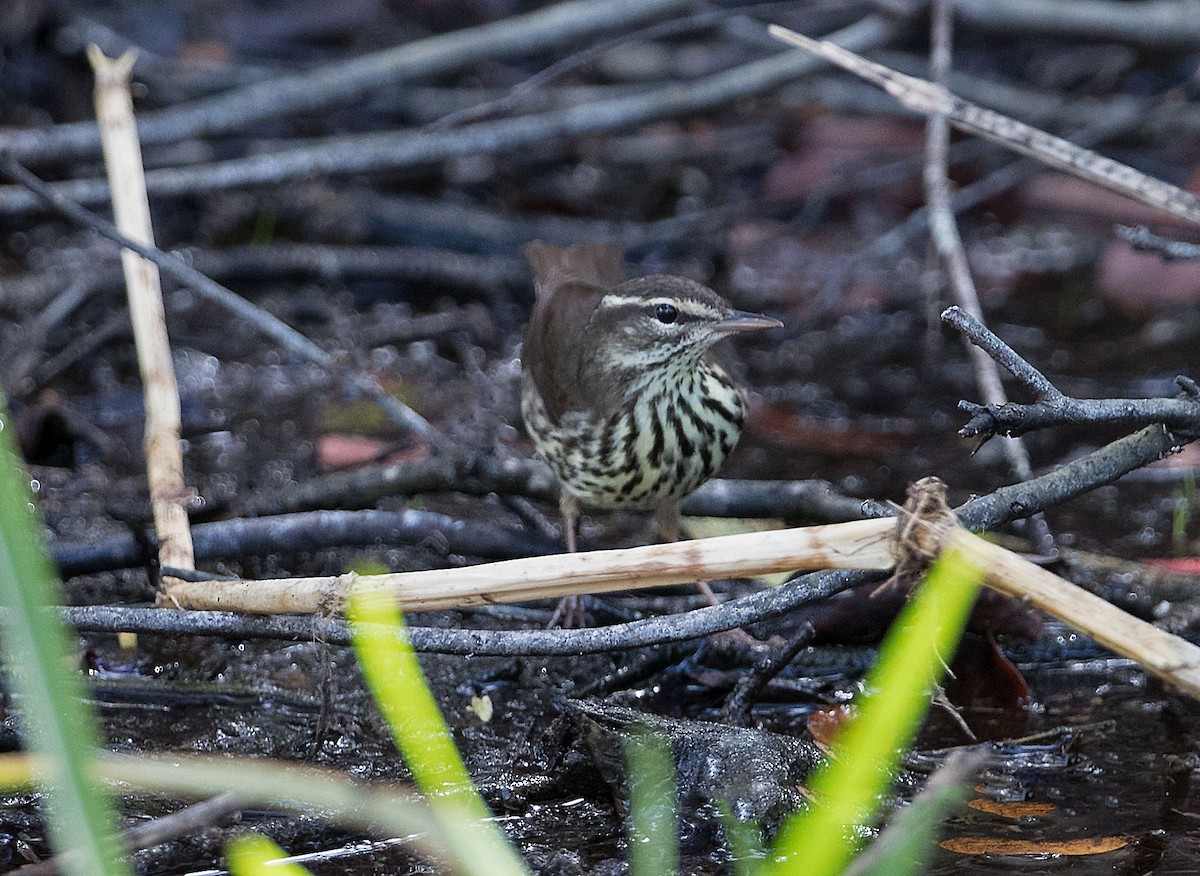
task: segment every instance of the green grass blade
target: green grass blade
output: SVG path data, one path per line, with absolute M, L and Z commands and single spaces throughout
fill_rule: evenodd
M 279 859 L 287 858 L 287 853 L 267 837 L 257 834 L 250 834 L 236 838 L 230 842 L 226 854 L 228 866 L 232 876 L 312 876 L 311 872 L 302 866 L 293 862 L 284 862 Z
M 95 762 L 97 777 L 129 789 L 189 799 L 233 793 L 249 808 L 262 808 L 321 813 L 328 821 L 372 833 L 404 838 L 414 853 L 432 858 L 439 865 L 437 873 L 464 872 L 457 864 L 458 842 L 433 815 L 428 804 L 409 787 L 378 783 L 368 785 L 352 780 L 343 773 L 286 762 L 243 757 L 170 754 L 129 756 L 107 753 Z M 29 759 L 0 757 L 0 777 L 18 787 L 22 781 L 20 766 Z
M 48 808 L 45 812 L 49 834 L 60 857 L 62 869 L 70 876 L 115 876 L 129 873 L 116 838 L 117 819 L 108 799 L 89 776 L 88 764 L 100 737 L 93 717 L 84 705 L 84 686 L 80 674 L 70 667 L 71 648 L 68 633 L 57 612 L 48 608 L 62 603 L 59 586 L 47 560 L 40 522 L 34 512 L 28 478 L 17 454 L 12 425 L 4 398 L 0 395 L 0 602 L 5 608 L 0 646 L 16 691 L 21 695 L 25 744 L 43 757 Z
M 758 876 L 761 867 L 766 855 L 761 827 L 755 822 L 744 822 L 738 819 L 727 801 L 723 799 L 717 801 L 717 807 L 726 843 L 732 858 L 731 863 L 733 876 Z
M 493 820 L 487 806 L 476 791 L 424 676 L 407 634 L 403 619 L 396 605 L 383 594 L 362 595 L 352 594 L 346 611 L 351 623 L 355 650 L 368 685 L 419 788 L 425 793 L 434 812 L 461 838 L 460 860 L 469 872 L 490 876 L 517 876 L 529 873 L 515 850 Z
M 679 868 L 678 829 L 678 809 L 674 765 L 670 741 L 665 735 L 642 729 L 626 739 L 627 781 L 631 819 L 630 854 L 630 873 L 634 876 L 666 876 L 677 873 Z
M 936 843 L 945 817 L 965 802 L 970 790 L 970 779 L 987 762 L 987 756 L 982 750 L 960 749 L 949 756 L 943 764 L 929 779 L 922 790 L 910 803 L 895 814 L 878 838 L 853 861 L 846 876 L 921 876 L 937 850 Z
M 979 588 L 981 573 L 955 553 L 946 553 L 939 559 L 892 627 L 881 646 L 879 659 L 866 680 L 866 694 L 860 698 L 857 715 L 840 732 L 833 756 L 813 775 L 810 784 L 816 803 L 785 821 L 770 859 L 760 872 L 766 876 L 801 873 L 805 876 L 836 876 L 844 871 L 862 840 L 865 826 L 872 822 L 880 797 L 888 791 L 901 758 L 928 709 L 930 694 L 954 652 Z

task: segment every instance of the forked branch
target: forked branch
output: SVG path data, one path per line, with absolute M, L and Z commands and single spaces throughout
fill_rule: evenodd
M 942 319 L 991 356 L 1034 394 L 1036 401 L 1030 404 L 1007 403 L 982 405 L 964 400 L 959 402 L 959 408 L 971 416 L 959 433 L 963 437 L 979 437 L 982 443 L 997 435 L 1015 436 L 1039 429 L 1065 425 L 1101 425 L 1148 426 L 1160 423 L 1170 431 L 1180 446 L 1200 436 L 1200 386 L 1190 378 L 1182 375 L 1175 378 L 1181 392 L 1173 398 L 1131 399 L 1078 399 L 1064 395 L 1041 373 L 979 322 L 958 307 L 952 307 L 943 312 Z

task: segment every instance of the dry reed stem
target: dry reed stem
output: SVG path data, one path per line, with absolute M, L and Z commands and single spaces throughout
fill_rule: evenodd
M 339 612 L 350 590 L 389 593 L 407 613 L 686 583 L 697 581 L 816 569 L 887 569 L 893 565 L 891 544 L 896 521 L 891 517 L 838 524 L 734 535 L 633 548 L 526 558 L 461 568 L 362 576 L 353 573 L 332 577 L 239 581 L 177 582 L 167 589 L 164 602 L 186 609 L 237 611 L 261 614 Z
M 882 88 L 905 106 L 926 115 L 941 113 L 957 128 L 987 138 L 1057 169 L 1070 173 L 1162 210 L 1190 222 L 1200 224 L 1200 197 L 1170 184 L 1146 175 L 1126 165 L 1006 116 L 960 98 L 944 87 L 922 79 L 906 75 L 869 60 L 828 41 L 818 41 L 778 25 L 769 25 L 769 31 L 775 38 L 824 58 Z
M 183 479 L 180 406 L 167 331 L 158 268 L 134 252 L 123 250 L 121 255 L 138 360 L 143 383 L 146 417 L 144 443 L 153 516 L 160 546 L 159 557 L 162 566 L 194 569 L 194 555 L 186 508 L 192 496 Z M 129 52 L 115 60 L 108 59 L 94 44 L 87 53 L 96 75 L 95 102 L 116 225 L 125 235 L 143 244 L 154 244 L 140 149 L 129 88 L 130 74 L 136 54 Z
M 1200 647 L 1140 620 L 1075 585 L 960 527 L 941 501 L 916 506 L 916 516 L 875 519 L 838 524 L 735 535 L 634 548 L 511 560 L 463 568 L 365 576 L 350 573 L 335 577 L 230 581 L 174 582 L 163 600 L 184 609 L 250 612 L 254 614 L 340 612 L 350 592 L 384 595 L 407 613 L 685 583 L 700 580 L 822 569 L 889 569 L 899 560 L 908 575 L 948 548 L 982 570 L 987 587 L 1021 600 L 1059 619 L 1193 697 L 1200 698 Z
M 1200 647 L 1131 615 L 1102 599 L 1007 550 L 957 527 L 946 538 L 943 549 L 954 549 L 983 572 L 986 586 L 1005 595 L 1020 599 L 1068 624 L 1116 653 L 1131 659 L 1158 677 L 1193 697 L 1200 700 Z

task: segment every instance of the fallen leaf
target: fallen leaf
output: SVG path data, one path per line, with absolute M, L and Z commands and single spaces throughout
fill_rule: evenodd
M 1038 802 L 1003 802 L 995 801 L 984 798 L 976 798 L 967 803 L 968 807 L 984 812 L 1001 816 L 1007 818 L 1016 819 L 1024 817 L 1034 817 L 1048 815 L 1055 811 L 1056 807 L 1052 803 Z
M 851 704 L 845 704 L 826 709 L 819 710 L 810 714 L 807 720 L 807 728 L 815 743 L 826 748 L 831 747 L 843 725 L 853 715 L 855 710 Z
M 948 851 L 968 855 L 1046 856 L 1050 855 L 1069 856 L 1081 856 L 1105 853 L 1125 847 L 1129 841 L 1127 837 L 1110 836 L 1061 841 L 1043 841 L 1008 839 L 985 837 L 961 837 L 942 841 L 939 846 Z

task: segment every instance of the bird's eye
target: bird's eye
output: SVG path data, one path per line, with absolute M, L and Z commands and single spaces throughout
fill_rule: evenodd
M 676 307 L 668 303 L 661 303 L 655 306 L 654 315 L 659 321 L 665 324 L 670 324 L 675 322 L 678 317 L 678 311 Z

